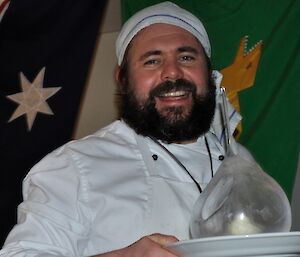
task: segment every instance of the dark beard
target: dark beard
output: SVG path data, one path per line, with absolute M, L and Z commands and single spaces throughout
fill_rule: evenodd
M 159 85 L 151 92 L 146 102 L 142 104 L 137 101 L 134 92 L 130 91 L 130 86 L 127 85 L 125 91 L 121 96 L 120 103 L 120 115 L 126 122 L 131 127 L 139 134 L 146 136 L 150 136 L 168 143 L 175 142 L 179 142 L 196 139 L 208 131 L 214 116 L 215 104 L 215 86 L 211 79 L 207 89 L 205 95 L 196 95 L 196 86 L 192 83 L 183 79 L 181 79 L 174 82 L 167 81 Z M 166 92 L 175 91 L 182 89 L 192 92 L 193 105 L 190 112 L 188 114 L 184 114 L 184 107 L 170 107 L 166 110 L 168 115 L 163 115 L 158 112 L 155 107 L 155 97 Z

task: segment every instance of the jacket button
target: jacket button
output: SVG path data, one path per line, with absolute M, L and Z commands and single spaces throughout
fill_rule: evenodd
M 221 161 L 224 160 L 225 156 L 224 158 L 224 155 L 221 155 L 217 158 Z
M 155 162 L 158 158 L 159 157 L 155 154 L 153 154 L 152 157 Z

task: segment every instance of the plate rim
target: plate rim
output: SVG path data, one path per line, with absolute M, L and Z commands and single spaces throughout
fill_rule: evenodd
M 223 241 L 232 240 L 243 240 L 250 239 L 267 238 L 284 237 L 299 236 L 300 238 L 300 231 L 293 231 L 289 232 L 283 232 L 263 233 L 256 234 L 242 235 L 232 235 L 218 236 L 199 238 L 182 240 L 177 242 L 172 243 L 167 245 L 167 247 L 177 246 L 189 244 L 192 244 L 200 242 Z
M 183 257 L 198 257 L 200 253 L 204 256 L 209 257 L 229 257 L 254 256 L 258 257 L 269 256 L 278 256 L 276 257 L 285 256 L 300 256 L 300 231 L 293 231 L 291 232 L 285 232 L 265 233 L 246 235 L 232 235 L 213 237 L 209 237 L 197 239 L 184 240 L 170 244 L 167 248 Z M 283 244 L 279 243 L 283 240 Z

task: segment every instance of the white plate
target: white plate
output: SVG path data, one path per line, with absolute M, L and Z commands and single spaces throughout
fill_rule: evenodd
M 168 248 L 174 251 L 183 257 L 231 257 L 254 256 L 256 257 L 261 256 L 278 256 L 282 257 L 293 256 L 300 256 L 300 232 L 288 232 L 286 233 L 269 233 L 241 236 L 223 236 L 189 240 L 182 241 L 169 245 Z

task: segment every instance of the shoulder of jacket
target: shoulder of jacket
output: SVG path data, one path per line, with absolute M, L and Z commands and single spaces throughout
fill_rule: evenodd
M 136 133 L 127 125 L 123 121 L 117 120 L 102 128 L 94 133 L 79 139 L 72 140 L 58 148 L 54 152 L 54 154 L 58 154 L 64 152 L 82 152 L 91 153 L 97 149 L 108 148 L 116 146 L 121 146 L 136 145 L 136 142 L 133 133 Z

